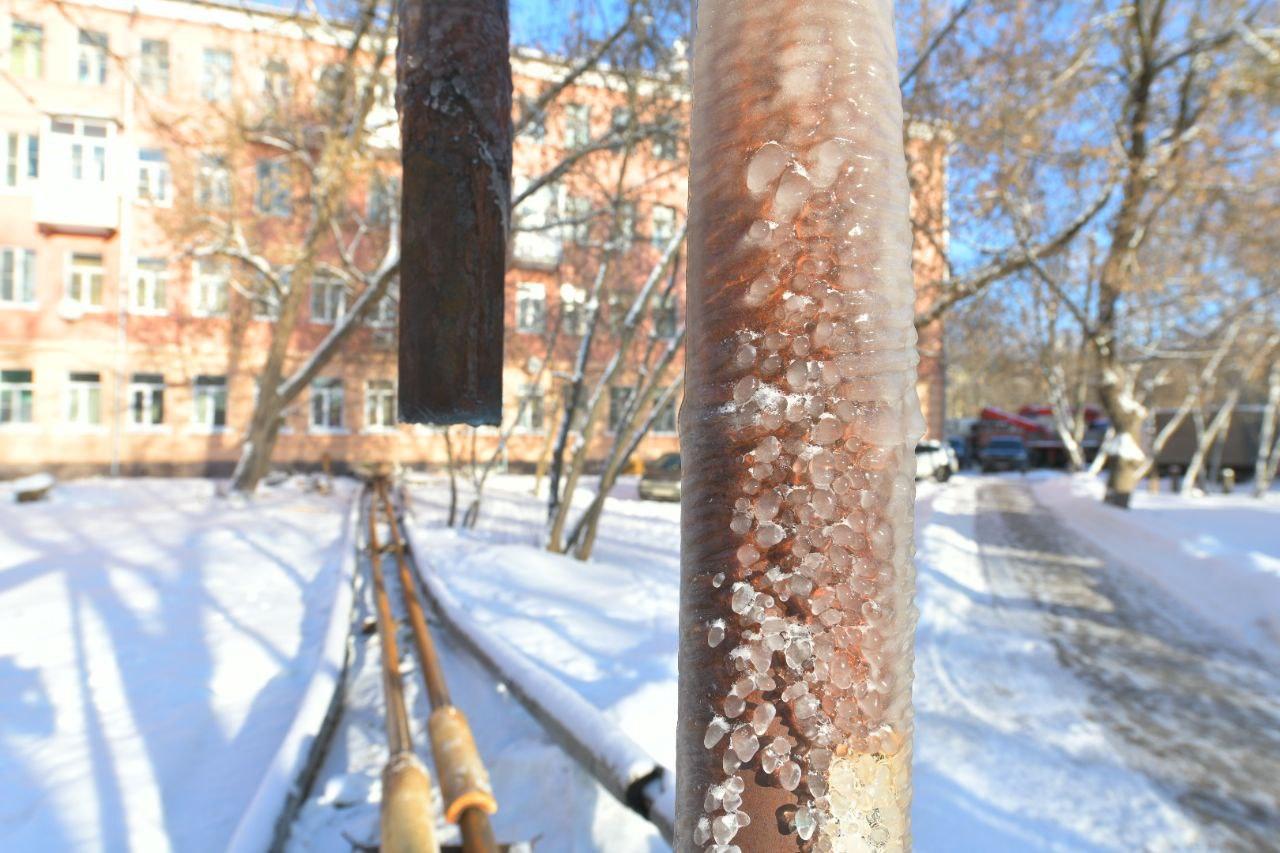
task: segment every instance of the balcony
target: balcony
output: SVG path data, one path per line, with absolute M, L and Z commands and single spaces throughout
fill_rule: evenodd
M 512 251 L 513 260 L 518 267 L 547 270 L 553 269 L 560 263 L 562 256 L 562 244 L 557 231 L 518 231 L 514 236 Z
M 118 230 L 120 218 L 120 194 L 104 184 L 95 185 L 78 182 L 43 179 L 36 184 L 34 196 L 34 216 L 40 231 L 48 232 L 110 236 Z

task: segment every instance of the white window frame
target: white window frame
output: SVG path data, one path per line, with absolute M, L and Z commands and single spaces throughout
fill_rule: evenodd
M 345 425 L 345 397 L 343 383 L 341 377 L 319 377 L 311 382 L 308 418 L 309 432 L 315 434 L 342 434 L 347 432 Z M 336 405 L 337 424 L 331 422 Z M 317 422 L 318 410 L 323 414 L 323 422 Z
M 34 423 L 35 398 L 34 393 L 34 371 L 16 368 L 14 369 L 0 369 L 0 429 L 22 428 Z M 14 418 L 12 413 L 25 414 L 26 418 Z M 19 379 L 17 374 L 26 374 L 26 379 Z M 7 410 L 11 417 L 4 417 Z
M 589 321 L 586 290 L 570 283 L 562 283 L 559 288 L 561 319 L 560 329 L 562 334 L 580 337 L 586 333 Z
M 666 403 L 665 408 L 671 412 L 671 429 L 662 428 L 661 423 L 661 416 L 655 418 L 653 424 L 652 429 L 653 435 L 671 436 L 678 435 L 678 406 L 677 401 L 674 396 Z
M 256 183 L 254 195 L 254 206 L 256 211 L 264 215 L 285 218 L 292 216 L 292 201 L 288 163 L 281 158 L 262 158 L 255 163 L 255 175 Z
M 76 307 L 85 312 L 100 312 L 105 310 L 105 287 L 106 269 L 104 256 L 97 253 L 68 253 L 66 260 L 66 275 L 63 302 Z M 77 265 L 76 258 L 99 258 L 99 264 L 96 268 Z M 97 302 L 92 299 L 95 283 L 92 279 L 95 268 L 98 281 L 96 282 Z
M 583 196 L 573 195 L 567 195 L 564 200 L 564 213 L 562 218 L 564 235 L 564 240 L 573 244 L 581 246 L 588 244 L 590 240 L 594 209 L 590 199 Z
M 194 317 L 225 317 L 228 313 L 231 274 L 229 262 L 208 258 L 195 260 L 192 270 L 192 293 L 190 310 Z M 217 294 L 216 299 L 211 302 L 208 297 L 212 294 Z
M 583 147 L 590 142 L 591 136 L 590 122 L 591 116 L 590 103 L 567 103 L 564 107 L 564 128 L 563 135 L 565 149 L 575 149 Z
M 292 95 L 292 81 L 288 63 L 283 57 L 275 56 L 268 59 L 263 65 L 263 94 L 271 106 L 280 106 L 289 100 Z
M 151 38 L 144 38 L 140 40 L 139 49 L 138 82 L 142 88 L 163 95 L 169 95 L 171 80 L 171 58 L 170 43 L 167 39 Z M 163 51 L 148 54 L 146 49 L 148 45 L 162 45 Z
M 149 374 L 135 373 L 131 377 L 127 393 L 128 408 L 127 421 L 129 430 L 135 432 L 152 432 L 162 430 L 165 426 L 164 414 L 166 382 L 161 374 Z M 158 382 L 139 378 L 153 376 L 160 378 Z M 159 420 L 153 419 L 158 409 Z
M 515 428 L 520 433 L 533 435 L 544 434 L 546 429 L 545 389 L 539 385 L 531 383 L 525 383 L 521 387 L 515 402 L 516 420 Z M 536 424 L 532 416 L 537 413 Z
M 201 98 L 208 103 L 227 103 L 232 99 L 233 90 L 234 57 L 230 51 L 220 48 L 204 48 L 202 54 L 200 93 Z
M 106 84 L 108 74 L 109 54 L 110 47 L 108 33 L 80 28 L 77 32 L 75 47 L 72 57 L 73 65 L 72 79 L 83 85 L 102 86 Z
M 673 339 L 677 336 L 679 329 L 679 303 L 676 293 L 672 292 L 664 295 L 660 294 L 653 299 L 650 320 L 650 334 L 654 339 L 669 340 Z M 660 328 L 660 312 L 669 312 L 670 324 L 669 331 Z
M 60 164 L 65 169 L 59 179 L 68 181 L 72 187 L 79 185 L 87 188 L 105 188 L 111 174 L 112 160 L 111 154 L 112 126 L 108 121 L 62 116 L 56 116 L 49 119 L 49 132 L 43 152 L 45 177 L 49 177 L 52 164 Z
M 226 377 L 215 375 L 199 375 L 192 380 L 192 419 L 193 431 L 205 434 L 216 434 L 227 431 L 228 409 L 228 391 Z M 216 416 L 220 406 L 223 423 L 218 425 Z M 213 380 L 202 383 L 200 380 Z
M 168 315 L 168 288 L 169 274 L 162 258 L 141 258 L 136 261 L 130 289 L 129 312 L 133 314 L 146 315 Z
M 611 435 L 616 434 L 619 419 L 624 415 L 633 401 L 634 396 L 639 390 L 633 386 L 609 386 L 609 408 L 607 414 L 607 433 Z M 623 391 L 628 395 L 620 409 L 619 410 L 617 402 Z
M 173 196 L 172 176 L 167 154 L 161 149 L 139 149 L 137 162 L 138 176 L 136 191 L 136 200 L 141 203 L 164 207 L 172 206 Z
M 30 191 L 30 186 L 39 178 L 40 143 L 39 134 L 21 131 L 0 131 L 0 191 Z
M 224 156 L 203 153 L 199 155 L 195 183 L 195 197 L 197 204 L 203 207 L 225 208 L 231 204 L 231 173 Z
M 399 288 L 398 281 L 391 281 L 381 299 L 365 314 L 364 322 L 369 328 L 380 329 L 396 328 L 398 322 L 398 300 Z
M 310 301 L 311 322 L 316 324 L 333 325 L 343 317 L 347 308 L 345 282 L 337 275 L 321 271 L 313 275 L 311 286 Z
M 678 211 L 673 207 L 661 204 L 655 204 L 652 213 L 651 241 L 654 246 L 663 250 L 676 234 Z
M 370 379 L 365 382 L 364 431 L 370 433 L 381 433 L 394 432 L 398 426 L 396 390 L 395 381 L 388 379 Z
M 0 306 L 7 308 L 32 308 L 37 306 L 36 251 L 22 247 L 6 246 L 0 248 Z
M 541 334 L 546 333 L 547 302 L 545 285 L 537 282 L 518 282 L 516 289 L 516 331 L 520 333 Z M 527 322 L 530 318 L 526 306 L 537 305 L 533 311 L 536 316 L 536 323 Z
M 10 22 L 8 67 L 10 72 L 19 77 L 38 78 L 43 77 L 45 32 L 41 23 L 13 18 Z M 34 41 L 34 51 L 27 49 L 32 42 L 24 42 L 24 49 L 19 51 L 16 37 L 19 27 L 27 27 L 35 31 L 37 37 Z M 18 61 L 20 56 L 26 61 L 20 65 Z
M 65 399 L 64 416 L 65 423 L 73 428 L 84 430 L 97 430 L 103 427 L 101 372 L 89 371 L 87 372 L 70 372 L 68 376 Z M 74 378 L 78 376 L 96 376 L 96 379 Z

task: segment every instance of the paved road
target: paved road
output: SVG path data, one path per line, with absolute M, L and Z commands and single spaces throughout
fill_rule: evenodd
M 1280 851 L 1280 669 L 1249 651 L 1237 648 L 1179 604 L 1069 533 L 1017 478 L 993 479 L 979 486 L 977 528 L 984 568 L 993 591 L 1018 592 L 1033 599 L 1060 660 L 1089 690 L 1092 718 L 1105 727 L 1123 763 L 1143 773 L 1173 798 L 1201 829 L 1211 850 Z

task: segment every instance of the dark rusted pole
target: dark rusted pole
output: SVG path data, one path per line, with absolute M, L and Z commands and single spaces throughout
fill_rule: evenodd
M 682 571 L 676 849 L 753 853 L 862 850 L 899 851 L 909 848 L 911 638 L 914 623 L 912 549 L 914 446 L 924 427 L 915 390 L 916 364 L 908 194 L 891 0 L 700 0 L 694 53 L 686 385 L 682 411 Z
M 447 819 L 459 824 L 464 853 L 495 853 L 497 847 L 489 816 L 498 809 L 489 780 L 465 717 L 452 703 L 437 652 L 427 624 L 416 586 L 405 555 L 405 546 L 385 479 L 378 479 L 374 487 L 386 513 L 391 539 L 390 547 L 396 559 L 403 603 L 410 622 L 416 651 L 432 711 L 429 721 L 429 731 Z
M 506 0 L 400 0 L 400 36 L 397 51 L 398 99 L 401 126 L 403 181 L 400 283 L 399 397 L 401 420 L 412 423 L 497 424 L 501 421 L 505 260 L 510 218 L 512 139 L 508 9 Z

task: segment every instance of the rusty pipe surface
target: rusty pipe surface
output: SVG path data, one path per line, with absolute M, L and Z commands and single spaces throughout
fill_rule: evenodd
M 397 96 L 401 129 L 403 186 L 401 231 L 399 371 L 399 404 L 402 421 L 413 423 L 500 424 L 502 412 L 502 387 L 505 267 L 510 220 L 512 157 L 512 87 L 507 0 L 400 0 L 397 54 Z
M 380 811 L 381 849 L 398 853 L 428 853 L 439 850 L 434 837 L 434 812 L 429 774 L 414 752 L 401 679 L 398 647 L 395 636 L 396 624 L 390 607 L 381 566 L 381 551 L 377 533 L 376 502 L 371 492 L 368 519 L 368 541 L 374 590 L 376 619 L 380 643 L 389 757 L 382 774 L 383 786 Z
M 682 574 L 676 849 L 726 852 L 900 850 L 909 848 L 912 641 L 915 622 L 913 552 L 914 445 L 925 429 L 918 401 L 907 181 L 891 0 L 760 0 L 754 3 L 700 0 L 694 53 L 686 394 L 682 410 Z
M 447 820 L 459 826 L 465 853 L 495 853 L 498 846 L 488 817 L 498 809 L 490 781 L 464 715 L 452 703 L 435 645 L 429 630 L 419 596 L 405 553 L 405 545 L 386 480 L 379 477 L 374 486 L 376 497 L 382 502 L 389 528 L 391 550 L 396 560 L 403 604 L 411 626 L 415 649 L 432 711 L 429 721 L 430 739 Z

